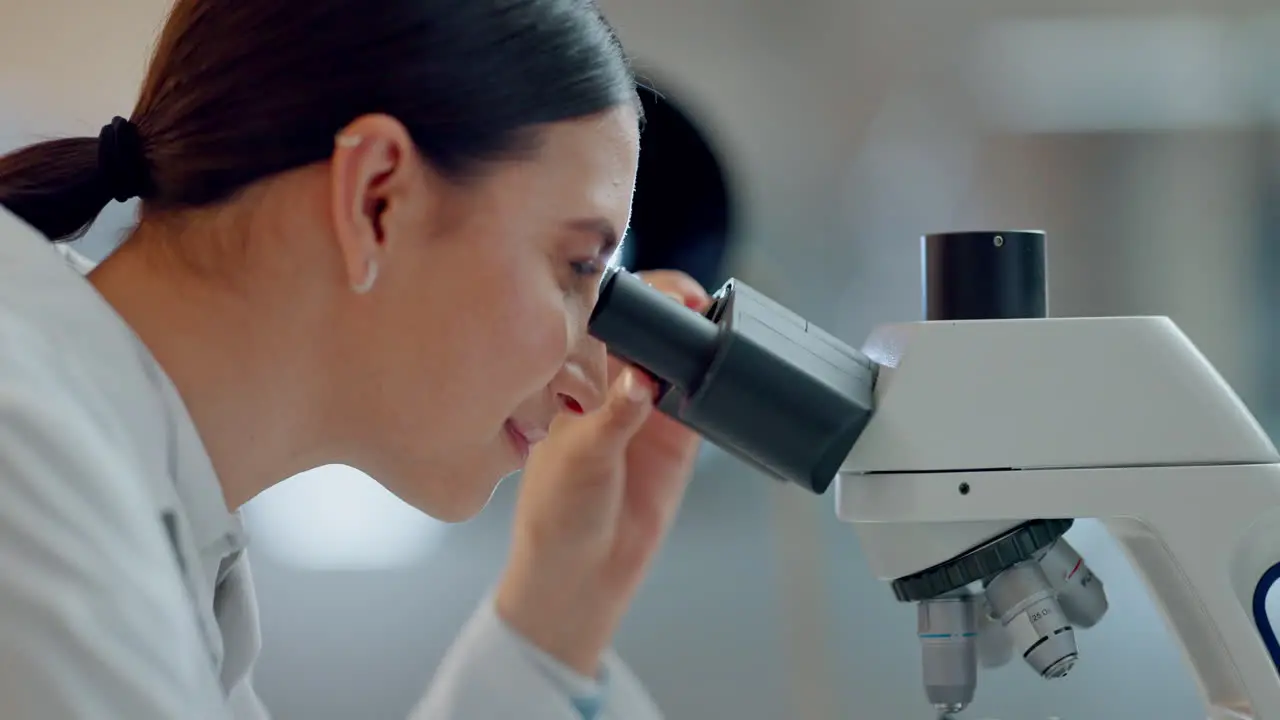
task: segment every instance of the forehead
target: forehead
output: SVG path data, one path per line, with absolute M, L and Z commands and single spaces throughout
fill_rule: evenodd
M 514 163 L 503 173 L 509 190 L 515 190 L 529 209 L 558 214 L 597 215 L 607 217 L 620 227 L 626 225 L 634 184 L 639 152 L 638 118 L 630 107 L 621 107 L 601 114 L 546 125 L 541 129 L 538 151 L 528 160 Z

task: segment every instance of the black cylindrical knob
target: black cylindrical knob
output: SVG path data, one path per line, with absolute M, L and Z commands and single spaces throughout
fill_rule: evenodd
M 651 372 L 660 379 L 690 394 L 694 390 L 714 357 L 717 348 L 719 329 L 715 323 L 652 287 L 638 277 L 619 268 L 613 268 L 606 273 L 601 282 L 599 297 L 589 320 L 589 334 L 607 345 L 611 353 Z
M 1045 233 L 1038 231 L 941 232 L 922 237 L 924 309 L 925 320 L 959 320 L 1045 318 L 1048 311 Z

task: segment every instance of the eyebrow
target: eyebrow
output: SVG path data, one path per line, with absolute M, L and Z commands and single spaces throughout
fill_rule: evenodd
M 607 219 L 602 217 L 576 219 L 567 225 L 573 230 L 597 235 L 601 242 L 601 256 L 611 257 L 620 244 L 622 239 L 614 224 Z

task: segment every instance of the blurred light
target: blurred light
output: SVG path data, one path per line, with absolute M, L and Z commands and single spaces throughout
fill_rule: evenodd
M 246 506 L 245 512 L 255 548 L 278 562 L 301 569 L 321 571 L 381 570 L 412 565 L 432 550 L 438 542 L 444 525 L 404 503 L 364 473 L 343 465 L 328 465 L 297 475 L 267 490 Z
M 1273 84 L 1266 76 L 1270 65 L 1258 54 L 1274 57 L 1273 43 L 1265 42 L 1250 28 L 1263 18 L 1233 19 L 1202 17 L 1140 18 L 1078 18 L 1000 21 L 985 32 L 970 77 L 986 118 L 1002 129 L 1042 132 L 1178 129 L 1248 125 L 1258 121 Z

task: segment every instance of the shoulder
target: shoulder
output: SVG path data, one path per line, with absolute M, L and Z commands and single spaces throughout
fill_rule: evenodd
M 77 409 L 104 423 L 128 427 L 162 418 L 154 384 L 134 334 L 84 277 L 94 264 L 68 248 L 52 245 L 0 207 L 0 394 L 11 398 L 36 396 L 47 411 Z
M 92 497 L 112 508 L 115 500 L 155 491 L 146 481 L 162 450 L 159 439 L 166 431 L 163 405 L 127 327 L 76 269 L 68 265 L 58 250 L 0 209 L 0 466 L 5 466 L 5 482 L 12 491 L 25 480 L 37 484 L 40 494 Z

